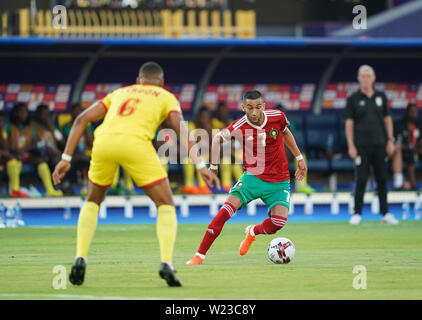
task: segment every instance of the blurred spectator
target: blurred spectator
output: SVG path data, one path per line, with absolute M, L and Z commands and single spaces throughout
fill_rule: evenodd
M 78 187 L 85 186 L 84 181 L 87 180 L 87 173 L 90 161 L 90 157 L 93 141 L 93 130 L 91 125 L 88 125 L 80 139 L 78 145 L 73 154 L 71 164 L 71 168 L 67 174 L 63 182 L 63 189 L 66 194 L 70 194 L 74 192 L 70 189 L 73 187 Z M 77 117 L 83 110 L 80 103 L 73 103 L 70 107 L 71 121 L 63 126 L 62 131 L 65 140 L 66 142 L 74 122 Z M 82 189 L 81 194 L 85 195 L 84 189 Z
M 3 171 L 5 167 L 6 163 L 12 159 L 11 156 L 9 149 L 7 138 L 7 129 L 6 122 L 4 118 L 4 114 L 3 111 L 0 111 L 0 171 Z
M 409 103 L 406 109 L 406 113 L 404 117 L 394 123 L 395 148 L 395 152 L 392 159 L 392 164 L 394 183 L 394 188 L 396 189 L 417 190 L 416 174 L 415 165 L 419 159 L 418 155 L 422 155 L 422 140 L 420 134 L 422 125 L 417 123 L 418 117 L 418 108 L 415 103 Z M 403 168 L 406 167 L 407 175 L 407 180 L 404 181 Z
M 37 167 L 38 174 L 42 181 L 48 196 L 62 196 L 61 190 L 55 190 L 52 183 L 50 170 L 47 163 L 43 160 L 41 150 L 37 146 L 37 135 L 35 127 L 33 123 L 31 123 L 26 105 L 23 103 L 17 103 L 12 109 L 10 115 L 10 121 L 7 132 L 8 139 L 8 143 L 12 157 L 7 163 L 7 172 L 9 177 L 10 195 L 13 197 L 28 197 L 28 194 L 21 191 L 20 184 L 20 176 L 22 168 L 22 163 L 26 163 Z
M 228 193 L 232 187 L 232 176 L 234 176 L 235 180 L 239 180 L 243 173 L 243 169 L 241 164 L 243 160 L 243 153 L 241 147 L 234 148 L 230 142 L 226 144 L 222 144 L 220 148 L 229 148 L 232 150 L 226 150 L 221 154 L 226 154 L 231 156 L 222 159 L 220 167 L 221 176 L 221 180 L 223 188 Z M 213 129 L 221 130 L 229 126 L 233 121 L 229 118 L 229 114 L 226 102 L 219 102 L 216 107 L 215 114 L 211 121 Z M 236 144 L 239 141 L 234 140 Z
M 60 160 L 61 152 L 58 146 L 58 141 L 64 140 L 62 134 L 55 134 L 56 130 L 50 117 L 50 111 L 47 105 L 42 103 L 38 106 L 36 110 L 34 119 L 33 124 L 36 134 L 37 142 L 37 146 L 41 154 L 41 157 L 43 161 L 47 162 L 50 167 L 54 167 Z
M 186 194 L 210 194 L 212 193 L 193 164 L 189 158 L 183 160 L 184 186 L 181 191 Z M 205 130 L 208 135 L 204 141 L 204 137 L 197 139 L 197 143 L 201 146 L 201 151 L 208 149 L 208 153 L 209 151 L 212 135 L 211 116 L 210 111 L 206 107 L 202 107 L 198 112 L 196 117 L 195 122 L 189 121 L 188 126 L 190 131 L 198 138 L 195 134 L 195 129 L 200 129 Z M 203 158 L 204 162 L 207 162 L 208 154 L 200 153 Z M 197 172 L 197 182 L 198 186 L 195 186 L 194 181 L 195 169 Z

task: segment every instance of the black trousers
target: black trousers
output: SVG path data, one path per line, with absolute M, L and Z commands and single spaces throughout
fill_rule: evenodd
M 387 193 L 387 163 L 388 159 L 384 145 L 374 147 L 357 147 L 358 151 L 358 159 L 355 160 L 355 177 L 356 181 L 355 192 L 355 214 L 362 214 L 363 200 L 368 178 L 370 174 L 370 167 L 373 167 L 378 193 L 381 214 L 384 215 L 388 212 Z

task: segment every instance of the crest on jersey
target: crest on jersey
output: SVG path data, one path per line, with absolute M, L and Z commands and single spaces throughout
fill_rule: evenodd
M 274 139 L 276 139 L 278 135 L 278 131 L 276 129 L 272 128 L 269 134 L 270 134 L 270 136 Z
M 222 133 L 221 133 L 223 137 L 223 138 L 227 138 L 230 137 L 231 134 L 230 133 L 229 129 L 225 128 L 227 129 L 222 130 Z
M 379 107 L 381 107 L 383 102 L 382 99 L 382 97 L 378 96 L 375 98 L 376 105 Z

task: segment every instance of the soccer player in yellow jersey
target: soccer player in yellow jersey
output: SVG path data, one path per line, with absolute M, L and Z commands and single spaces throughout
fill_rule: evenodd
M 181 144 L 188 150 L 192 160 L 209 186 L 215 185 L 220 189 L 220 182 L 216 175 L 206 168 L 199 155 L 197 147 L 188 137 L 189 132 L 183 118 L 179 104 L 174 95 L 162 88 L 164 84 L 164 74 L 162 69 L 156 62 L 147 62 L 140 68 L 137 84 L 118 89 L 108 95 L 101 101 L 95 103 L 77 117 L 72 126 L 61 161 L 57 165 L 53 174 L 54 183 L 59 184 L 70 167 L 71 157 L 83 132 L 89 123 L 105 119 L 94 133 L 94 140 L 88 176 L 88 191 L 87 200 L 80 212 L 77 229 L 77 252 L 69 278 L 72 284 L 81 285 L 84 280 L 88 250 L 96 229 L 99 207 L 105 196 L 108 186 L 112 183 L 117 166 L 122 166 L 153 201 L 158 209 L 156 230 L 160 248 L 161 260 L 159 275 L 171 286 L 182 286 L 172 265 L 173 251 L 177 228 L 176 212 L 168 179 L 167 174 L 160 164 L 158 156 L 152 144 L 152 140 L 159 125 L 167 118 L 170 124 L 181 138 Z

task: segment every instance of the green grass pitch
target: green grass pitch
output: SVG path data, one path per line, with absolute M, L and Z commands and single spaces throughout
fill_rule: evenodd
M 422 299 L 422 221 L 405 221 L 396 226 L 386 225 L 376 222 L 364 222 L 358 226 L 349 226 L 347 222 L 311 223 L 291 223 L 275 235 L 259 235 L 247 255 L 241 257 L 238 252 L 239 244 L 243 238 L 245 223 L 228 223 L 210 250 L 203 266 L 186 266 L 185 262 L 195 253 L 206 227 L 205 224 L 179 224 L 174 259 L 174 265 L 183 284 L 182 288 L 169 288 L 158 275 L 159 254 L 154 225 L 99 225 L 90 250 L 87 272 L 83 286 L 75 287 L 67 281 L 67 289 L 53 289 L 54 266 L 63 265 L 69 273 L 75 250 L 76 227 L 30 227 L 0 230 L 0 299 L 127 299 L 131 298 L 150 299 L 366 299 Z M 288 265 L 276 265 L 269 261 L 266 254 L 268 242 L 273 238 L 282 236 L 292 240 L 296 248 L 296 258 Z M 364 274 L 352 273 L 355 265 L 363 265 L 366 269 L 366 289 L 354 289 L 353 284 L 354 277 Z

